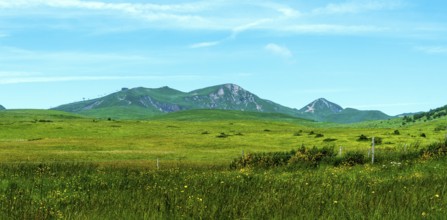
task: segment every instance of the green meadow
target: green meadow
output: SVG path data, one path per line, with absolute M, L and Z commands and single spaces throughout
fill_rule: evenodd
M 57 111 L 35 110 L 9 110 L 0 112 L 0 218 L 6 219 L 248 219 L 440 219 L 447 215 L 446 133 L 447 121 L 443 118 L 425 122 L 420 121 L 403 125 L 401 119 L 342 125 L 309 121 L 278 114 L 202 110 L 181 112 L 155 117 L 148 120 L 115 120 L 111 118 L 96 119 Z M 371 165 L 369 156 L 372 136 L 378 141 L 375 148 L 376 163 Z M 254 157 L 261 158 L 249 166 L 230 166 L 236 160 L 244 161 Z M 362 161 L 358 163 L 345 163 L 350 152 L 360 157 Z M 293 152 L 276 163 L 273 155 L 283 155 L 284 152 Z M 332 149 L 327 160 L 319 149 Z M 292 166 L 292 161 L 298 161 L 299 166 Z

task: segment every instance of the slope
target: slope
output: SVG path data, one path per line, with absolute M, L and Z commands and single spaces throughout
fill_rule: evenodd
M 146 118 L 161 114 L 185 110 L 200 109 L 213 109 L 277 113 L 281 113 L 291 115 L 297 115 L 297 110 L 286 107 L 267 100 L 262 99 L 237 85 L 231 84 L 225 84 L 196 90 L 186 93 L 167 87 L 155 89 L 144 88 L 124 89 L 118 92 L 96 99 L 78 102 L 64 105 L 54 108 L 55 110 L 59 110 L 97 117 L 109 117 L 127 119 Z
M 305 118 L 317 121 L 325 122 L 342 123 L 353 123 L 366 121 L 377 120 L 385 120 L 393 117 L 384 114 L 383 112 L 370 110 L 366 111 L 359 110 L 351 108 L 344 109 L 339 105 L 329 101 L 323 98 L 320 98 L 310 103 L 298 111 L 300 112 L 299 117 Z

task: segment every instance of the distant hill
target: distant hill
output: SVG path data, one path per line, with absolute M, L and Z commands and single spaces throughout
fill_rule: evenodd
M 189 110 L 208 109 L 242 111 L 247 112 L 270 113 L 282 114 L 290 116 L 324 122 L 350 123 L 371 120 L 379 120 L 391 118 L 390 117 L 378 111 L 363 111 L 352 109 L 344 109 L 340 106 L 323 98 L 318 99 L 305 106 L 300 110 L 283 106 L 269 100 L 263 99 L 235 84 L 224 84 L 196 90 L 189 92 L 184 92 L 167 87 L 156 88 L 154 89 L 141 87 L 130 89 L 124 88 L 118 92 L 110 94 L 100 98 L 72 103 L 59 106 L 52 109 L 101 118 L 108 117 L 122 119 L 145 119 L 164 114 Z
M 5 110 L 6 108 L 4 106 L 0 105 L 0 110 Z
M 300 114 L 299 117 L 310 119 L 317 121 L 329 122 L 340 123 L 353 123 L 366 121 L 377 120 L 385 120 L 393 117 L 387 115 L 383 112 L 370 110 L 366 111 L 349 108 L 345 109 L 338 105 L 323 98 L 320 98 L 310 103 L 301 109 L 299 110 Z
M 404 115 L 402 118 L 403 122 L 402 123 L 404 124 L 409 123 L 413 123 L 419 121 L 430 121 L 435 119 L 446 118 L 447 118 L 447 105 L 445 106 L 434 109 L 431 110 L 427 112 L 422 112 L 416 113 L 412 115 Z
M 167 87 L 163 87 L 155 89 L 145 88 L 141 88 L 128 89 L 124 88 L 120 91 L 97 99 L 77 102 L 60 106 L 53 109 L 98 117 L 133 118 L 145 118 L 166 113 L 196 109 L 212 109 L 231 110 L 255 112 L 279 113 L 296 116 L 298 112 L 297 110 L 283 106 L 268 100 L 262 99 L 237 85 L 233 84 L 225 84 L 196 90 L 186 93 Z

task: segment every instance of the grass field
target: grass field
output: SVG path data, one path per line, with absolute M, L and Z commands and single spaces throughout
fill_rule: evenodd
M 295 168 L 287 166 L 268 169 L 246 168 L 229 169 L 231 162 L 243 154 L 266 152 L 285 152 L 305 146 L 309 148 L 331 146 L 337 151 L 343 145 L 343 153 L 351 151 L 362 152 L 366 156 L 370 147 L 370 140 L 359 141 L 359 136 L 382 138 L 382 143 L 375 148 L 378 158 L 390 154 L 403 155 L 409 153 L 417 153 L 432 143 L 444 141 L 447 123 L 445 118 L 402 126 L 400 119 L 347 125 L 317 123 L 276 114 L 259 114 L 236 112 L 208 111 L 194 111 L 162 116 L 146 121 L 120 121 L 88 118 L 55 111 L 33 110 L 0 111 L 0 218 L 5 219 L 152 219 L 156 218 L 173 219 L 183 218 L 224 219 L 416 219 L 424 218 L 439 219 L 447 215 L 447 161 L 444 156 L 420 155 L 407 159 L 397 157 L 371 165 L 335 166 L 324 164 L 315 168 Z

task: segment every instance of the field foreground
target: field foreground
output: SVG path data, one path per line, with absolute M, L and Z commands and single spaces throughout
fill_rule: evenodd
M 447 215 L 447 162 L 444 138 L 445 121 L 441 120 L 401 127 L 397 120 L 343 126 L 317 123 L 274 115 L 250 115 L 224 116 L 215 112 L 206 112 L 206 117 L 185 114 L 148 121 L 126 121 L 100 120 L 52 111 L 0 111 L 0 219 L 203 219 L 418 219 L 422 218 L 441 219 Z M 311 147 L 334 150 L 338 154 L 338 147 L 343 145 L 343 155 L 355 152 L 363 158 L 363 165 L 331 162 L 344 160 L 345 156 L 334 154 L 329 162 L 313 163 L 322 155 Z M 299 166 L 292 166 L 288 163 L 270 166 L 276 154 L 266 152 L 289 152 L 307 146 L 307 150 L 291 156 Z M 376 150 L 377 162 L 371 165 L 367 156 L 371 137 L 378 137 L 382 139 Z M 237 166 L 230 169 L 230 164 L 238 158 L 250 162 L 251 166 Z
M 373 166 L 369 165 L 350 167 L 321 167 L 317 169 L 293 171 L 277 169 L 269 170 L 253 170 L 193 169 L 187 168 L 181 169 L 153 170 L 142 168 L 104 167 L 91 164 L 56 163 L 52 164 L 29 164 L 1 165 L 0 178 L 0 218 L 5 219 L 152 219 L 315 219 L 418 219 L 422 218 L 441 219 L 447 216 L 447 164 L 445 158 L 412 164 L 408 163 Z

